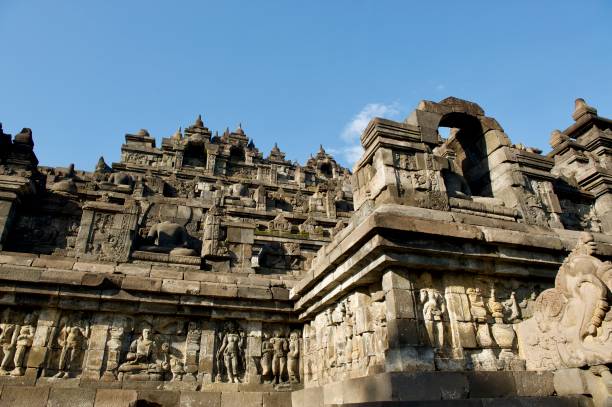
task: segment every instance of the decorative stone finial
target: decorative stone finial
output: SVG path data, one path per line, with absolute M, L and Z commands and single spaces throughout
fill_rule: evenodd
M 14 142 L 17 143 L 25 144 L 31 146 L 35 145 L 34 144 L 32 134 L 32 130 L 29 128 L 23 128 L 14 138 Z
M 244 135 L 245 133 L 243 129 L 242 130 L 242 126 L 240 122 L 238 126 L 238 127 L 235 131 L 236 134 Z
M 182 138 L 182 129 L 180 126 L 178 129 L 171 137 L 174 140 L 181 140 Z
M 101 156 L 98 161 L 96 166 L 95 171 L 97 173 L 101 173 L 108 172 L 110 168 L 109 167 L 106 163 L 103 156 Z
M 195 127 L 203 128 L 204 126 L 204 124 L 202 119 L 201 114 L 199 114 L 194 124 Z
M 572 115 L 573 119 L 577 121 L 580 118 L 585 115 L 597 116 L 597 110 L 591 106 L 589 106 L 583 98 L 577 98 L 575 101 L 575 109 Z
M 561 132 L 560 130 L 556 129 L 551 134 L 549 142 L 552 148 L 555 148 L 567 140 L 569 140 L 569 137 Z
M 151 136 L 150 135 L 148 131 L 149 130 L 144 129 L 140 129 L 136 134 L 138 136 L 147 137 Z

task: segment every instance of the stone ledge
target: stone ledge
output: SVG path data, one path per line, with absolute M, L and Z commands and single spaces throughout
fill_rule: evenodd
M 228 389 L 224 391 L 199 391 L 179 389 L 159 390 L 145 387 L 128 389 L 104 387 L 66 387 L 21 385 L 5 385 L 0 388 L 0 407 L 59 407 L 76 406 L 99 407 L 133 407 L 137 402 L 149 405 L 154 405 L 166 407 L 291 407 L 291 392 L 263 391 L 232 391 Z
M 490 218 L 475 216 L 469 217 L 470 223 L 457 223 L 453 213 L 393 204 L 383 204 L 376 208 L 348 233 L 342 233 L 328 245 L 321 248 L 313 262 L 311 269 L 304 274 L 302 279 L 292 288 L 290 298 L 295 299 L 301 296 L 325 275 L 338 266 L 353 254 L 376 229 L 384 229 L 429 235 L 434 237 L 454 238 L 497 245 L 501 247 L 515 247 L 524 249 L 528 252 L 534 249 L 541 251 L 555 251 L 564 256 L 573 248 L 581 232 L 561 229 L 553 229 L 547 230 L 534 226 L 508 221 L 499 221 L 500 227 L 490 227 Z M 604 256 L 612 256 L 612 238 L 604 234 L 593 233 L 599 245 L 598 249 Z M 551 261 L 555 268 L 559 267 L 561 261 Z M 503 256 L 499 256 L 500 260 L 505 260 Z
M 553 405 L 556 398 L 549 397 L 555 393 L 552 389 L 552 372 L 543 373 L 526 371 L 504 372 L 467 371 L 453 372 L 432 371 L 430 372 L 382 373 L 374 375 L 351 379 L 316 387 L 309 387 L 292 393 L 293 407 L 310 407 L 335 405 L 366 406 L 393 405 L 410 405 L 411 401 L 417 405 L 480 405 L 480 400 L 503 402 L 510 398 L 524 400 L 524 398 L 545 399 Z M 524 384 L 532 380 L 530 385 Z

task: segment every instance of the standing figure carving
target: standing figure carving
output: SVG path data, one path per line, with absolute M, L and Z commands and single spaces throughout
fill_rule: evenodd
M 269 340 L 273 348 L 272 365 L 273 382 L 276 384 L 283 381 L 282 378 L 283 374 L 286 370 L 287 364 L 287 354 L 289 350 L 289 345 L 280 328 L 276 328 L 274 331 L 274 336 Z
M 432 346 L 438 349 L 442 348 L 444 341 L 444 331 L 443 320 L 445 309 L 444 299 L 438 290 L 430 288 L 420 289 L 420 301 L 423 305 L 423 316 L 429 340 Z
M 244 361 L 243 363 L 244 353 L 243 348 L 245 344 L 245 335 L 244 331 L 240 330 L 235 322 L 230 321 L 225 324 L 221 345 L 217 353 L 217 372 L 216 381 L 222 381 L 222 369 L 226 372 L 228 382 L 240 383 L 239 376 L 244 367 Z
M 16 340 L 15 355 L 13 360 L 15 368 L 9 373 L 13 376 L 22 376 L 25 372 L 25 356 L 28 350 L 32 346 L 33 342 L 35 328 L 31 325 L 33 322 L 33 315 L 29 314 L 24 318 L 24 325 L 21 326 Z
M 61 350 L 58 367 L 58 373 L 53 377 L 58 378 L 68 378 L 71 371 L 75 371 L 77 367 L 74 363 L 78 361 L 81 352 L 86 348 L 86 343 L 89 331 L 88 327 L 83 328 L 75 324 L 74 325 L 66 324 L 61 331 L 58 340 Z
M 0 325 L 0 346 L 2 349 L 2 359 L 0 363 L 0 375 L 9 375 L 9 365 L 12 359 L 14 349 L 19 332 L 16 328 L 15 324 L 10 322 L 10 318 L 9 316 L 10 310 L 7 308 L 3 314 L 2 322 Z
M 262 370 L 262 377 L 264 381 L 270 379 L 272 372 L 272 359 L 274 351 L 272 344 L 270 341 L 270 334 L 267 332 L 263 332 L 262 336 L 263 336 L 262 340 L 261 351 L 261 357 L 260 362 Z
M 292 383 L 299 383 L 299 356 L 300 352 L 299 341 L 299 332 L 294 331 L 289 335 L 289 340 L 287 358 L 287 362 L 289 381 Z

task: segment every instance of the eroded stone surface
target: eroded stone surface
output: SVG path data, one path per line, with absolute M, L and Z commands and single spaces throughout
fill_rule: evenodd
M 181 405 L 288 405 L 328 404 L 507 397 L 549 397 L 552 393 L 550 370 L 583 368 L 581 391 L 606 401 L 609 377 L 610 265 L 605 261 L 612 258 L 612 123 L 583 101 L 577 99 L 572 126 L 552 134 L 549 155 L 528 146 L 512 144 L 502 127 L 477 104 L 452 97 L 438 102 L 424 101 L 401 123 L 376 117 L 360 137 L 365 152 L 352 175 L 322 148 L 303 165 L 288 161 L 277 145 L 264 157 L 242 128 L 213 135 L 200 117 L 184 131 L 162 139 L 160 147 L 146 129 L 125 136 L 120 162 L 109 165 L 101 158 L 94 172 L 38 166 L 30 128 L 13 137 L 0 131 L 0 378 L 3 403 L 8 389 L 37 385 L 43 390 L 17 397 L 27 400 L 103 405 L 129 405 L 146 396 L 150 403 Z M 439 137 L 439 126 L 452 128 L 447 140 Z M 418 387 L 418 392 L 401 390 L 406 382 Z

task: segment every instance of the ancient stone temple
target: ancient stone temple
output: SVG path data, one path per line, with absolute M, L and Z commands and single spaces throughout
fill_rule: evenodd
M 512 143 L 499 123 L 475 103 L 451 97 L 438 102 L 424 101 L 401 123 L 376 117 L 360 137 L 364 152 L 351 174 L 321 147 L 304 165 L 289 161 L 277 145 L 265 156 L 241 128 L 213 135 L 201 118 L 160 142 L 144 129 L 125 136 L 120 162 L 108 164 L 101 157 L 94 171 L 39 166 L 30 128 L 13 136 L 0 132 L 0 406 L 191 406 L 244 407 L 510 405 L 612 406 L 612 262 L 612 181 L 612 121 L 578 98 L 569 128 L 551 133 L 551 153 Z M 451 128 L 447 138 L 441 137 L 440 127 Z

